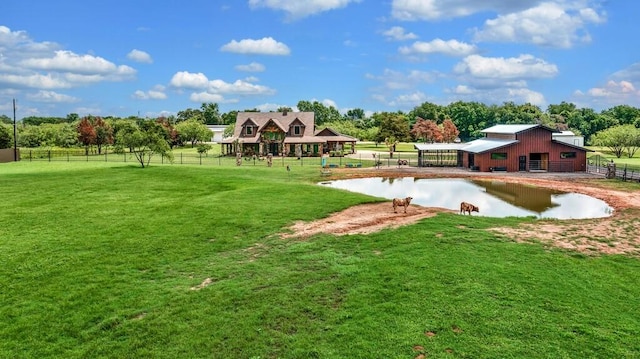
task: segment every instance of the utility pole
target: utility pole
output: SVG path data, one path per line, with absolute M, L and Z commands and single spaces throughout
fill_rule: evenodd
M 13 99 L 13 113 L 14 141 L 14 161 L 17 162 L 18 160 L 17 143 L 17 139 L 16 120 L 16 101 L 17 100 Z

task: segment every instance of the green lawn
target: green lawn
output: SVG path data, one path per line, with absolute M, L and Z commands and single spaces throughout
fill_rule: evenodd
M 0 358 L 414 358 L 423 352 L 428 358 L 637 358 L 640 351 L 640 259 L 621 256 L 588 256 L 534 244 L 518 244 L 497 237 L 484 229 L 497 225 L 492 218 L 441 214 L 413 225 L 368 235 L 337 237 L 327 233 L 304 240 L 280 238 L 277 234 L 294 221 L 316 219 L 350 206 L 379 199 L 314 185 L 320 180 L 318 167 L 300 166 L 288 172 L 281 167 L 227 167 L 155 165 L 144 170 L 133 164 L 89 162 L 20 162 L 0 165 L 0 338 Z M 533 219 L 502 218 L 499 225 L 512 225 Z M 200 289 L 193 289 L 209 278 L 212 283 Z

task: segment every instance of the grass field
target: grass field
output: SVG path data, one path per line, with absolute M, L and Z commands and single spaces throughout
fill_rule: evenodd
M 278 234 L 295 221 L 316 219 L 350 206 L 379 199 L 314 185 L 320 179 L 317 167 L 300 167 L 288 172 L 281 167 L 221 167 L 157 165 L 142 169 L 133 164 L 111 163 L 23 162 L 0 165 L 0 351 L 1 358 L 414 358 L 423 353 L 428 358 L 637 358 L 640 352 L 640 260 L 622 256 L 588 256 L 533 244 L 517 244 L 497 237 L 484 229 L 496 225 L 495 219 L 443 213 L 410 226 L 371 234 L 341 237 L 325 234 L 306 239 L 281 239 Z M 502 218 L 499 225 L 512 225 L 533 219 Z

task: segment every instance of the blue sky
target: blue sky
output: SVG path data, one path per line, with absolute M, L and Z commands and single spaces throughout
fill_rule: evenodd
M 17 118 L 32 116 L 100 115 L 154 117 L 174 114 L 186 108 L 199 108 L 203 102 L 217 102 L 222 112 L 255 108 L 266 111 L 282 106 L 295 107 L 299 100 L 319 101 L 343 111 L 360 107 L 367 112 L 409 110 L 425 102 L 445 105 L 455 101 L 474 101 L 498 105 L 504 102 L 532 103 L 542 108 L 565 101 L 600 111 L 622 103 L 640 108 L 640 47 L 638 42 L 640 2 L 631 0 L 381 0 L 291 0 L 147 1 L 125 0 L 96 1 L 6 0 L 0 4 L 0 113 L 12 117 L 12 98 L 18 100 Z

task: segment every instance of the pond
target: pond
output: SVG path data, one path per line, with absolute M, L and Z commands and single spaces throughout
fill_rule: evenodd
M 320 184 L 329 187 L 390 199 L 396 198 L 413 197 L 412 204 L 428 207 L 439 207 L 459 211 L 461 201 L 469 202 L 479 207 L 480 212 L 472 215 L 478 215 L 496 217 L 507 217 L 511 216 L 522 217 L 533 216 L 539 218 L 572 219 L 597 218 L 612 216 L 613 208 L 603 201 L 590 196 L 577 193 L 568 193 L 546 188 L 498 181 L 486 181 L 462 179 L 418 179 L 410 177 L 398 178 L 387 178 L 376 177 L 322 182 Z

